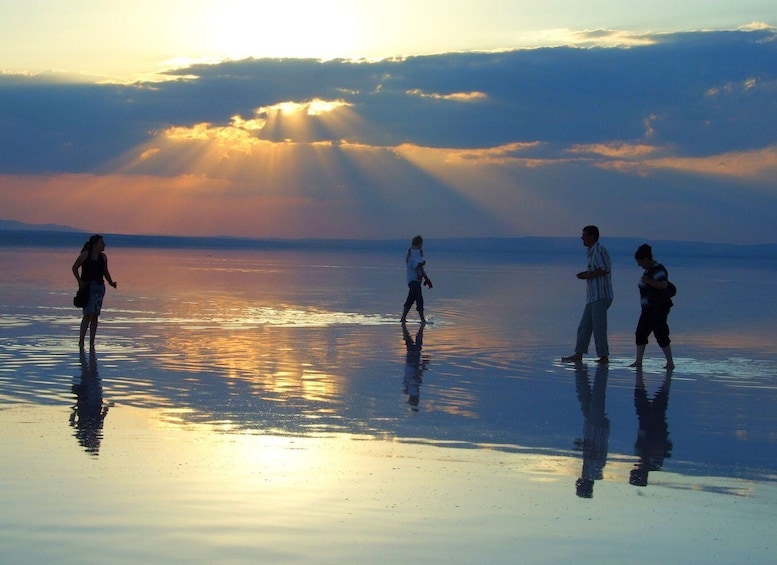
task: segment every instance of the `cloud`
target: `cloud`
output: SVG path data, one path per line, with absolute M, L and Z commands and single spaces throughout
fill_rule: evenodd
M 583 144 L 570 147 L 569 152 L 575 154 L 582 154 L 597 155 L 612 158 L 635 158 L 642 157 L 653 154 L 657 151 L 656 147 L 645 144 L 632 144 L 619 142 L 619 143 L 585 145 Z
M 658 41 L 656 36 L 652 34 L 634 32 L 630 31 L 601 29 L 593 30 L 575 30 L 562 28 L 542 31 L 536 35 L 536 39 L 544 45 L 585 47 L 634 47 L 655 45 Z
M 422 225 L 442 236 L 559 235 L 578 232 L 580 222 L 607 224 L 620 235 L 643 235 L 655 223 L 644 212 L 652 209 L 667 221 L 668 236 L 708 239 L 708 217 L 718 218 L 742 239 L 774 241 L 775 196 L 769 184 L 774 176 L 777 133 L 777 42 L 774 28 L 754 24 L 743 30 L 630 36 L 609 30 L 577 32 L 577 46 L 483 53 L 455 53 L 377 61 L 290 59 L 249 59 L 186 66 L 151 81 L 128 84 L 90 84 L 15 75 L 0 75 L 0 201 L 8 218 L 49 223 L 79 223 L 78 207 L 96 193 L 107 208 L 125 211 L 104 215 L 129 232 L 200 233 L 294 237 L 400 237 Z M 586 40 L 612 47 L 588 47 Z
M 739 27 L 740 30 L 745 31 L 752 31 L 756 30 L 761 31 L 767 31 L 774 30 L 774 27 L 766 23 L 762 22 L 755 21 L 748 24 Z
M 475 91 L 471 92 L 461 92 L 445 94 L 433 93 L 426 93 L 418 89 L 414 89 L 407 92 L 408 95 L 441 100 L 448 100 L 456 102 L 471 102 L 483 100 L 487 98 L 487 94 Z
M 617 170 L 624 173 L 636 173 L 644 176 L 652 171 L 663 170 L 669 170 L 720 179 L 727 177 L 733 179 L 745 182 L 754 186 L 761 186 L 777 193 L 777 189 L 774 185 L 774 180 L 777 176 L 777 146 L 772 146 L 759 150 L 733 152 L 702 157 L 689 157 L 671 156 L 654 159 L 636 159 L 628 161 L 616 160 L 598 163 L 597 166 L 608 169 Z

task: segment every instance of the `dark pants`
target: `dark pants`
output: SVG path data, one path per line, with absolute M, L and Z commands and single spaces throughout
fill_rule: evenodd
M 660 307 L 643 307 L 640 316 L 635 333 L 636 341 L 636 345 L 647 345 L 650 333 L 653 333 L 657 343 L 662 348 L 668 346 L 671 341 L 669 337 L 670 332 L 667 320 L 671 307 L 662 306 Z
M 418 313 L 423 313 L 424 309 L 424 302 L 421 287 L 421 281 L 414 281 L 409 283 L 408 284 L 409 290 L 407 298 L 404 305 L 405 310 L 409 310 L 415 302 Z

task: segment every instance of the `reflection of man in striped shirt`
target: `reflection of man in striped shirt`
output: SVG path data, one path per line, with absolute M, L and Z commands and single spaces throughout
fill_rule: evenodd
M 578 496 L 585 498 L 592 498 L 594 482 L 603 478 L 603 473 L 608 454 L 608 441 L 610 430 L 610 422 L 606 415 L 605 406 L 606 390 L 609 370 L 607 365 L 598 365 L 596 369 L 593 387 L 590 382 L 586 365 L 581 364 L 576 367 L 576 390 L 584 417 L 583 438 L 575 441 L 577 448 L 583 451 L 583 465 L 580 478 L 576 482 L 576 491 Z
M 587 280 L 586 305 L 578 328 L 575 354 L 561 359 L 567 362 L 582 362 L 583 355 L 588 353 L 591 337 L 593 336 L 599 363 L 609 363 L 609 350 L 607 338 L 607 312 L 613 300 L 613 293 L 611 275 L 611 260 L 608 252 L 599 242 L 599 229 L 595 226 L 591 225 L 583 228 L 582 235 L 583 244 L 588 248 L 588 263 L 586 271 L 581 272 L 576 275 L 578 279 Z

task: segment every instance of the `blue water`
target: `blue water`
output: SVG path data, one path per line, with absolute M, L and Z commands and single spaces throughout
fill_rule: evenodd
M 590 361 L 580 372 L 558 360 L 573 348 L 575 328 L 583 305 L 584 289 L 573 275 L 584 261 L 584 249 L 547 242 L 525 254 L 479 243 L 457 251 L 452 243 L 426 249 L 435 289 L 426 291 L 428 325 L 422 329 L 411 312 L 407 336 L 397 321 L 404 296 L 403 249 L 389 244 L 306 248 L 303 242 L 258 249 L 230 249 L 224 244 L 155 249 L 108 242 L 109 265 L 120 289 L 108 293 L 93 364 L 99 372 L 104 403 L 163 409 L 171 420 L 213 424 L 227 430 L 299 435 L 338 432 L 410 439 L 421 442 L 544 453 L 575 454 L 585 415 L 575 385 L 577 377 L 593 381 L 598 370 Z M 771 257 L 737 258 L 722 266 L 717 258 L 676 255 L 666 263 L 680 290 L 671 319 L 677 368 L 671 376 L 669 407 L 665 414 L 673 447 L 664 465 L 678 473 L 768 479 L 777 476 L 774 459 L 777 358 L 770 344 L 777 276 Z M 2 279 L 0 362 L 0 402 L 62 405 L 73 401 L 73 386 L 81 377 L 81 363 L 75 346 L 79 314 L 69 303 L 74 286 L 69 270 L 74 254 L 55 246 L 6 247 L 0 251 L 4 265 L 14 265 Z M 626 252 L 614 252 L 616 300 L 610 314 L 612 361 L 605 375 L 610 460 L 636 461 L 637 414 L 635 408 L 632 334 L 638 311 L 636 284 L 639 272 Z M 651 343 L 644 372 L 649 396 L 656 393 L 665 377 L 659 349 Z M 406 391 L 418 388 L 417 405 Z M 407 340 L 422 342 L 408 349 Z
M 662 559 L 678 562 L 772 562 L 771 529 L 775 520 L 777 357 L 773 345 L 777 268 L 771 248 L 662 244 L 653 246 L 679 290 L 670 319 L 677 370 L 667 375 L 659 348 L 651 342 L 642 374 L 633 370 L 633 332 L 639 312 L 632 241 L 613 241 L 615 302 L 609 312 L 611 364 L 602 369 L 590 357 L 578 367 L 559 362 L 571 350 L 586 291 L 574 276 L 585 264 L 584 248 L 573 240 L 426 241 L 425 251 L 434 288 L 425 292 L 429 324 L 422 328 L 412 311 L 405 331 L 398 321 L 405 296 L 404 242 L 266 242 L 106 237 L 110 269 L 119 289 L 108 289 L 94 351 L 78 352 L 79 311 L 71 305 L 76 286 L 70 270 L 84 235 L 0 235 L 0 475 L 0 546 L 6 562 L 111 563 L 249 563 L 454 562 L 525 563 L 639 562 L 660 547 Z

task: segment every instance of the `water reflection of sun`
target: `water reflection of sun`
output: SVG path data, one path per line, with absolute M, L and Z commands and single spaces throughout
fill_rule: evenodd
M 197 374 L 205 368 L 218 372 L 223 381 L 243 381 L 250 384 L 250 390 L 257 395 L 284 402 L 294 398 L 320 402 L 335 398 L 342 392 L 340 379 L 318 368 L 332 363 L 331 354 L 325 344 L 323 335 L 318 337 L 315 333 L 306 335 L 304 344 L 300 344 L 300 337 L 289 329 L 280 328 L 267 332 L 219 332 L 217 336 L 210 331 L 194 331 L 183 329 L 165 339 L 165 348 L 170 354 L 161 356 L 162 366 L 167 369 L 188 371 Z
M 348 362 L 348 353 L 332 345 L 332 327 L 360 327 L 387 324 L 395 321 L 383 316 L 292 305 L 279 305 L 280 300 L 271 296 L 265 298 L 275 305 L 251 303 L 240 297 L 213 291 L 205 302 L 196 300 L 182 300 L 168 303 L 164 331 L 157 345 L 160 349 L 159 362 L 162 369 L 191 373 L 195 380 L 204 372 L 211 374 L 215 372 L 222 383 L 241 382 L 248 386 L 240 389 L 264 399 L 285 403 L 301 400 L 319 405 L 336 402 L 344 393 L 344 377 L 335 370 Z

